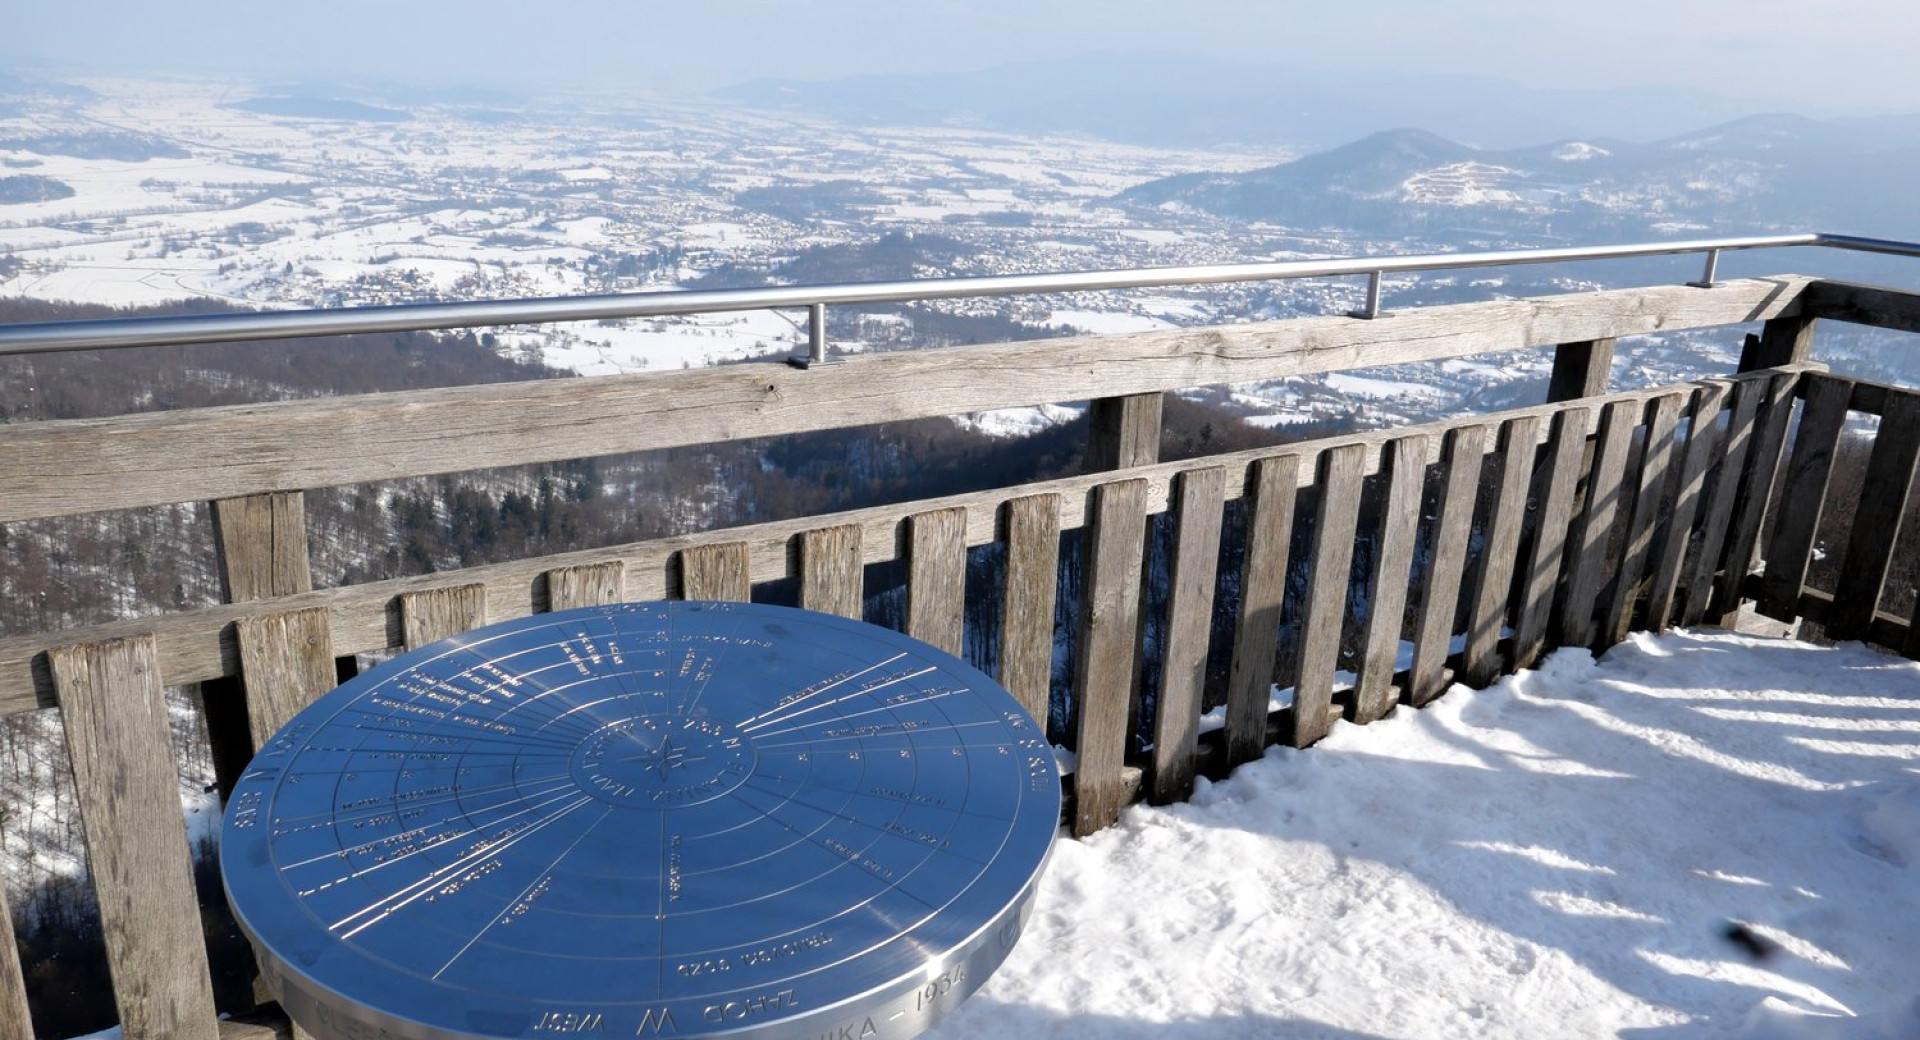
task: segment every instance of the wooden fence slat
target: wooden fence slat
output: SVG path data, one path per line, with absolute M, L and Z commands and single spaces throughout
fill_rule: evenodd
M 1575 494 L 1581 476 L 1591 412 L 1589 407 L 1575 407 L 1557 414 L 1553 420 L 1543 498 L 1538 507 L 1534 535 L 1521 571 L 1522 589 L 1514 626 L 1513 657 L 1509 669 L 1533 667 L 1545 649 L 1553 605 L 1568 544 Z
M 1920 458 L 1920 393 L 1889 392 L 1865 474 L 1863 487 L 1834 593 L 1833 609 L 1825 625 L 1827 635 L 1837 640 L 1865 638 L 1880 601 L 1914 480 L 1916 458 Z
M 913 514 L 907 518 L 908 545 L 907 634 L 957 656 L 962 652 L 967 563 L 966 532 L 966 509 L 956 507 Z
M 1196 768 L 1198 722 L 1201 711 L 1224 509 L 1225 470 L 1215 465 L 1180 473 L 1176 478 L 1172 505 L 1177 542 L 1170 568 L 1165 645 L 1155 725 L 1149 798 L 1155 804 L 1170 804 L 1190 797 Z
M 1331 701 L 1352 572 L 1352 557 L 1364 472 L 1364 455 L 1351 445 L 1323 450 L 1319 460 L 1319 496 L 1313 533 L 1312 568 L 1302 612 L 1298 675 L 1296 679 L 1290 743 L 1297 748 L 1308 747 L 1328 732 Z
M 548 609 L 556 612 L 584 607 L 612 605 L 626 601 L 625 580 L 625 563 L 615 560 L 555 568 L 546 572 L 548 595 Z
M 1603 409 L 1583 508 L 1574 520 L 1571 537 L 1572 564 L 1561 617 L 1560 644 L 1586 647 L 1594 642 L 1595 614 L 1609 552 L 1623 509 L 1624 477 L 1633 446 L 1633 433 L 1639 422 L 1641 406 L 1638 402 L 1611 402 Z
M 216 555 L 226 602 L 241 602 L 308 591 L 313 588 L 306 528 L 303 492 L 287 490 L 212 501 Z
M 1130 695 L 1135 679 L 1139 623 L 1142 554 L 1147 512 L 1146 481 L 1137 478 L 1101 485 L 1094 490 L 1086 533 L 1085 579 L 1075 673 L 1076 743 L 1074 836 L 1083 837 L 1114 823 L 1129 797 L 1122 779 Z
M 1088 412 L 1089 428 L 1084 467 L 1087 472 L 1101 472 L 1150 464 L 1159 461 L 1164 395 L 1161 391 L 1090 400 Z
M 859 525 L 837 525 L 804 532 L 800 538 L 800 605 L 804 608 L 858 620 L 864 616 L 864 595 L 863 532 Z
M 1235 766 L 1262 756 L 1266 744 L 1267 726 L 1298 483 L 1298 456 L 1286 455 L 1259 460 L 1252 468 L 1247 488 L 1248 508 L 1246 547 L 1242 567 L 1241 601 L 1233 648 L 1225 723 L 1228 764 Z
M 1441 469 L 1444 474 L 1429 542 L 1430 572 L 1418 595 L 1416 636 L 1409 681 L 1408 700 L 1417 707 L 1429 702 L 1446 690 L 1445 664 L 1449 655 L 1452 631 L 1456 621 L 1478 488 L 1484 459 L 1488 426 L 1477 424 L 1452 429 L 1445 436 Z
M 1679 622 L 1686 626 L 1697 626 L 1705 617 L 1717 577 L 1716 572 L 1728 540 L 1742 477 L 1755 435 L 1760 403 L 1766 389 L 1765 385 L 1750 380 L 1733 384 L 1733 405 L 1718 466 L 1704 510 L 1701 541 L 1691 572 L 1684 581 L 1684 596 Z
M 1539 417 L 1525 416 L 1508 420 L 1501 425 L 1497 481 L 1492 493 L 1488 528 L 1473 582 L 1471 596 L 1473 605 L 1462 660 L 1461 679 L 1471 686 L 1484 687 L 1502 670 L 1497 650 L 1500 635 L 1507 622 L 1511 583 L 1526 507 L 1538 439 Z
M 1666 522 L 1667 528 L 1649 587 L 1644 628 L 1658 633 L 1669 628 L 1674 610 L 1677 584 L 1690 544 L 1692 531 L 1704 494 L 1707 476 L 1722 442 L 1717 422 L 1725 401 L 1726 387 L 1719 383 L 1708 383 L 1696 390 L 1687 436 L 1687 447 L 1672 507 Z
M 1761 399 L 1756 438 L 1745 469 L 1740 478 L 1727 542 L 1724 548 L 1709 610 L 1727 625 L 1740 609 L 1745 581 L 1757 561 L 1770 501 L 1781 474 L 1786 437 L 1795 409 L 1801 373 L 1782 373 L 1771 378 Z
M 1657 555 L 1661 547 L 1657 534 L 1661 517 L 1667 508 L 1675 430 L 1684 395 L 1670 392 L 1650 401 L 1633 490 L 1633 504 L 1612 589 L 1600 629 L 1600 646 L 1612 646 L 1626 637 L 1631 627 L 1647 561 Z
M 49 650 L 48 663 L 58 695 L 121 1025 L 126 1040 L 215 1040 L 216 1014 L 170 740 L 170 730 L 154 639 L 147 636 Z
M 1579 398 L 1603 395 L 1607 390 L 1616 349 L 1616 340 L 1609 338 L 1560 344 L 1555 350 L 1553 365 L 1549 379 L 1548 400 L 1552 402 L 1572 401 Z
M 1793 621 L 1824 510 L 1837 442 L 1847 417 L 1853 387 L 1848 380 L 1813 373 L 1807 379 L 1806 398 L 1783 488 L 1783 501 L 1794 503 L 1792 509 L 1781 510 L 1767 556 L 1756 607 L 1761 613 L 1781 621 Z
M 5 882 L 4 873 L 0 873 L 0 1036 L 26 1038 L 33 1036 L 30 1012 L 10 908 L 10 899 Z
M 1059 558 L 1061 496 L 1052 493 L 1019 497 L 1006 503 L 1003 512 L 1006 549 L 1006 572 L 1001 627 L 1001 682 L 1045 730 L 1051 689 Z
M 691 546 L 678 552 L 681 582 L 681 599 L 700 600 L 746 602 L 751 599 L 751 557 L 748 543 L 738 541 Z
M 1388 483 L 1382 511 L 1380 533 L 1367 599 L 1370 609 L 1366 628 L 1365 647 L 1357 678 L 1353 718 L 1364 725 L 1385 716 L 1394 707 L 1397 697 L 1391 682 L 1397 665 L 1411 577 L 1411 568 L 1421 514 L 1429 448 L 1426 437 L 1414 436 L 1391 442 L 1381 464 Z
M 236 623 L 236 636 L 240 651 L 252 748 L 257 753 L 277 731 L 314 700 L 337 685 L 329 612 L 320 607 L 281 614 L 244 618 Z
M 487 593 L 485 585 L 477 583 L 403 594 L 399 599 L 404 645 L 409 650 L 423 647 L 439 640 L 483 626 L 487 623 Z

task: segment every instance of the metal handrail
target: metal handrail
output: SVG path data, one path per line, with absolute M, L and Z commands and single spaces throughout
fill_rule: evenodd
M 1805 233 L 1603 246 L 1228 264 L 727 290 L 667 291 L 564 297 L 48 322 L 0 326 L 0 355 L 511 325 L 568 321 L 804 308 L 809 312 L 810 361 L 825 361 L 825 307 L 972 297 L 1284 280 L 1355 275 L 1369 275 L 1368 307 L 1359 317 L 1378 314 L 1378 284 L 1384 274 L 1702 253 L 1708 258 L 1702 285 L 1712 283 L 1720 252 L 1810 246 L 1905 256 L 1920 256 L 1920 243 L 1821 233 Z

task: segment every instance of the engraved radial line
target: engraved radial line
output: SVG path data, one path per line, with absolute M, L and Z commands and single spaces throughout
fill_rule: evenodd
M 591 824 L 551 862 L 537 874 L 532 882 L 508 903 L 506 909 L 497 915 L 440 967 L 430 978 L 436 980 L 487 933 L 491 928 L 505 920 L 515 907 L 545 879 L 549 877 L 554 869 L 613 812 L 614 806 L 609 806 L 601 816 Z
M 331 852 L 304 860 L 283 865 L 282 870 L 289 870 L 330 859 L 341 858 L 356 849 L 363 849 L 367 846 L 396 836 L 441 827 L 463 818 L 470 820 L 473 815 L 487 812 L 506 807 L 519 799 L 510 800 L 461 814 L 456 817 L 445 817 L 432 823 L 408 827 L 392 835 L 375 838 L 335 852 Z M 562 784 L 542 791 L 530 792 L 530 796 L 537 799 L 560 792 L 569 787 L 575 787 L 568 777 L 548 779 L 569 779 L 568 783 Z M 442 841 L 451 840 L 479 828 L 475 826 L 442 839 Z M 502 818 L 497 823 L 537 808 L 530 806 L 527 810 Z M 396 862 L 413 853 L 409 853 L 384 862 Z
M 297 896 L 304 898 L 354 880 L 396 863 L 402 862 L 422 853 L 442 847 L 451 842 L 473 833 L 480 828 L 474 827 L 453 835 L 443 840 L 348 874 L 344 876 L 340 876 L 311 888 L 299 891 Z M 534 808 L 543 808 L 563 800 L 567 796 L 563 795 Z M 543 820 L 538 824 L 530 825 L 531 829 L 537 829 L 551 820 Z
M 938 669 L 932 665 L 922 670 L 897 677 L 829 701 L 817 703 L 805 709 L 791 713 L 783 717 L 768 719 L 751 726 L 740 726 L 741 732 L 750 732 L 759 726 L 770 725 L 779 722 L 786 722 L 817 710 L 855 698 L 868 695 L 890 686 L 934 672 Z
M 903 730 L 895 733 L 822 737 L 801 741 L 767 744 L 756 744 L 755 748 L 760 751 L 790 747 L 818 747 L 836 741 L 854 741 L 878 739 L 883 737 L 902 736 L 912 737 L 914 731 Z M 956 724 L 944 728 L 951 730 L 1002 726 L 996 719 L 980 722 Z M 943 745 L 923 748 L 929 751 L 945 750 L 961 745 Z M 969 748 L 977 748 L 1014 745 L 979 745 L 965 745 Z M 876 750 L 900 750 L 893 746 Z
M 778 721 L 772 717 L 805 701 L 901 659 L 907 655 L 905 651 L 844 677 L 786 704 L 782 704 L 774 708 L 736 724 L 738 728 L 744 729 L 763 720 Z
M 329 926 L 330 931 L 339 929 L 357 918 L 376 912 L 375 917 L 349 931 L 339 934 L 343 941 L 349 939 L 382 920 L 429 892 L 444 879 L 475 861 L 511 847 L 581 807 L 593 801 L 590 797 L 584 797 L 564 810 L 518 833 L 490 844 L 408 886 L 388 897 Z
M 973 692 L 968 688 L 962 688 L 895 704 L 888 704 L 847 715 L 836 716 L 830 721 L 837 722 L 845 722 L 871 714 L 882 712 L 890 712 L 900 708 L 928 703 L 945 697 Z M 756 736 L 765 737 L 795 732 L 816 724 L 809 722 L 784 729 L 759 731 Z
M 328 810 L 295 817 L 279 817 L 275 819 L 275 826 L 285 823 L 298 823 L 323 817 L 332 822 L 350 822 L 375 816 L 391 811 L 395 806 L 404 804 L 410 807 L 433 807 L 466 797 L 489 794 L 499 791 L 518 787 L 524 784 L 536 784 L 565 778 L 570 774 L 562 773 L 532 778 L 519 778 L 499 784 L 463 790 L 433 799 L 401 803 L 396 796 L 389 796 L 376 806 L 368 806 L 364 815 L 340 815 L 338 811 Z

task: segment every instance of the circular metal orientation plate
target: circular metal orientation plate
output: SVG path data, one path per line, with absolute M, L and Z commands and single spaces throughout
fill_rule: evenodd
M 988 676 L 947 654 L 888 630 L 809 611 L 749 604 L 659 603 L 580 609 L 495 625 L 405 655 L 321 697 L 269 741 L 232 792 L 222 834 L 222 871 L 231 903 L 282 1006 L 319 1040 L 439 1040 L 475 1037 L 909 1037 L 982 984 L 1017 939 L 1058 822 L 1059 794 L 1051 750 L 1031 718 Z

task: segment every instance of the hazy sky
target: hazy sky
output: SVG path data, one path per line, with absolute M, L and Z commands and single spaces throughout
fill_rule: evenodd
M 574 84 L 700 89 L 767 76 L 832 77 L 859 73 L 965 69 L 1097 51 L 1182 50 L 1253 64 L 1415 73 L 1446 72 L 1507 77 L 1535 87 L 1686 84 L 1736 96 L 1790 99 L 1821 107 L 1920 110 L 1920 3 L 1906 0 L 1199 0 L 690 0 L 670 4 L 637 0 L 324 0 L 9 0 L 0 55 L 95 71 L 181 71 L 298 77 L 380 78 L 509 87 Z

